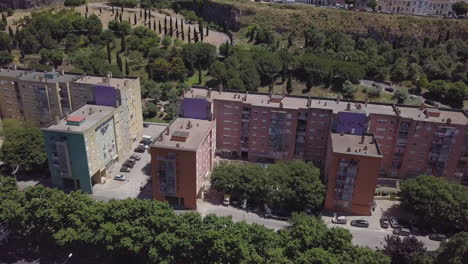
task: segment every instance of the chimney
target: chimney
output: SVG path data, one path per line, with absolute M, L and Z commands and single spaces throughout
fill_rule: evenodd
M 366 151 L 368 150 L 367 144 L 366 146 L 364 146 L 363 150 Z
M 163 134 L 161 134 L 158 139 L 159 141 L 163 141 Z
M 166 130 L 166 135 L 169 135 L 170 133 L 169 126 Z
M 186 129 L 190 129 L 192 126 L 191 121 L 190 123 L 190 119 L 187 123 Z
M 447 118 L 446 123 L 448 125 L 452 124 L 451 123 L 451 118 Z
M 59 118 L 56 114 L 55 119 L 55 125 L 58 125 L 59 123 Z
M 324 106 L 327 106 L 327 102 L 324 102 Z
M 242 101 L 246 101 L 247 100 L 248 92 L 247 90 L 244 97 L 244 100 Z
M 221 86 L 223 85 L 219 86 L 219 93 L 220 95 L 223 91 L 223 86 Z
M 361 109 L 361 104 L 359 104 L 361 103 L 357 104 L 356 108 L 359 110 Z
M 211 98 L 211 94 L 212 90 L 210 87 L 207 92 L 207 97 L 210 98 Z
M 351 152 L 351 148 L 349 146 L 347 149 L 347 152 Z
M 17 65 L 15 64 L 13 64 L 13 68 L 16 72 L 17 68 Z
M 364 144 L 365 138 L 365 137 L 363 134 L 361 137 L 360 144 Z
M 307 104 L 306 106 L 310 108 L 311 104 L 311 97 L 309 96 L 308 95 Z
M 365 100 L 365 106 L 366 108 L 369 102 L 369 100 L 367 97 Z
M 283 108 L 283 104 L 284 103 L 280 102 L 280 105 L 279 105 L 281 109 Z
M 336 103 L 339 104 L 340 102 L 340 95 L 337 95 L 336 99 Z
M 425 108 L 424 103 L 421 103 L 419 108 L 420 110 L 424 110 Z
M 64 69 L 62 67 L 60 74 L 61 72 L 62 77 L 65 73 L 64 72 Z
M 346 107 L 346 111 L 350 111 L 351 109 L 351 105 L 349 102 Z
M 176 147 L 179 148 L 180 146 L 179 142 L 178 144 L 177 142 Z
M 92 115 L 93 114 L 93 110 L 91 106 L 90 108 L 89 106 L 88 115 Z

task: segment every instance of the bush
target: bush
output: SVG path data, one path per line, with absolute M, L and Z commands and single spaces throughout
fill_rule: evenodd
M 366 87 L 366 93 L 370 99 L 376 98 L 380 97 L 381 93 L 381 89 L 379 88 L 372 87 L 368 87 L 367 89 Z
M 115 5 L 113 6 L 128 7 L 135 7 L 137 5 L 137 1 L 135 0 L 111 0 L 111 4 Z
M 65 0 L 64 5 L 67 6 L 78 6 L 82 5 L 86 3 L 86 0 Z

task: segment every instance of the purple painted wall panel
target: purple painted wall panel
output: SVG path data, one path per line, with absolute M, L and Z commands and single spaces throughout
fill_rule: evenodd
M 361 135 L 366 132 L 367 126 L 366 114 L 364 113 L 348 112 L 340 112 L 339 111 L 338 116 L 336 131 L 338 133 L 352 134 L 357 135 Z
M 182 102 L 183 116 L 183 117 L 188 118 L 192 118 L 199 119 L 208 120 L 209 116 L 208 115 L 208 103 L 207 99 L 199 98 L 184 98 Z
M 96 101 L 96 105 L 109 106 L 113 107 L 117 107 L 117 90 L 113 87 L 101 85 L 97 85 L 96 87 L 95 85 L 94 93 Z

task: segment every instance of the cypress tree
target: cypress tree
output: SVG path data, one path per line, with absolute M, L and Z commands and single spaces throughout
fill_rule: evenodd
M 128 20 L 128 22 L 131 26 L 131 19 L 129 15 Z
M 149 15 L 148 15 L 150 19 L 152 17 L 151 10 L 151 8 L 149 8 L 148 12 L 149 10 Z
M 170 17 L 170 23 L 169 21 L 170 25 L 170 36 L 173 37 L 173 24 L 172 17 Z
M 188 30 L 188 43 L 191 43 L 191 29 L 189 25 Z
M 152 27 L 152 23 L 150 19 L 148 23 L 148 28 L 151 29 Z
M 292 93 L 293 89 L 292 88 L 292 83 L 291 74 L 289 74 L 288 77 L 286 87 L 286 91 L 287 89 L 288 94 Z
M 112 14 L 114 14 L 114 6 L 112 4 Z
M 128 62 L 127 58 L 125 61 L 125 75 L 129 76 L 130 74 Z
M 122 14 L 120 14 L 119 17 L 119 21 L 122 22 Z
M 124 34 L 122 34 L 121 39 L 121 52 L 127 51 L 126 50 L 126 39 Z
M 108 43 L 107 46 L 107 55 L 109 64 L 113 63 L 112 62 L 111 51 L 110 43 Z
M 140 7 L 140 20 L 142 17 L 142 9 Z
M 157 32 L 156 31 L 157 29 L 156 26 L 156 19 L 154 19 L 153 22 L 153 31 Z
M 13 38 L 14 40 L 15 36 L 13 30 L 10 25 L 8 28 L 9 34 L 12 40 Z
M 124 8 L 122 3 L 121 8 L 121 13 L 125 12 L 124 11 Z
M 183 21 L 182 19 L 180 23 L 181 30 L 182 34 L 184 30 Z
M 196 30 L 196 29 L 194 29 L 194 41 L 196 44 L 199 40 L 198 33 Z
M 175 26 L 176 31 L 178 31 L 178 21 L 176 17 Z
M 88 18 L 88 14 L 86 12 L 85 14 L 85 18 L 87 19 Z
M 137 23 L 137 16 L 135 12 L 134 14 L 134 25 L 138 24 Z
M 206 30 L 206 36 L 209 36 L 209 28 L 207 25 Z
M 145 8 L 144 10 L 144 19 L 146 22 L 147 18 L 147 12 Z
M 182 36 L 182 40 L 185 41 L 185 35 L 183 30 L 183 26 L 181 32 Z
M 119 53 L 116 53 L 116 59 L 117 65 L 119 69 L 122 73 L 123 70 L 123 67 L 121 58 Z
M 164 34 L 166 37 L 167 33 L 167 18 L 165 15 L 164 24 Z
M 203 25 L 201 19 L 199 22 L 199 30 L 201 41 L 203 42 L 204 35 L 203 32 Z
M 160 20 L 158 20 L 158 22 L 159 34 L 162 34 L 162 29 Z
M 88 6 L 87 3 L 85 9 L 86 7 L 86 13 L 88 13 L 89 9 L 88 11 Z
M 101 16 L 102 14 L 102 8 L 100 6 L 99 10 Z

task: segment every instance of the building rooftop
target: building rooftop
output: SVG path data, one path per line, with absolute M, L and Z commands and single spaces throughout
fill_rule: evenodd
M 450 123 L 464 125 L 468 123 L 468 118 L 462 111 L 449 109 L 438 109 L 441 113 L 439 117 L 430 116 L 428 117 L 424 114 L 424 110 L 414 106 L 395 106 L 388 104 L 376 103 L 354 102 L 345 101 L 328 98 L 310 98 L 310 108 L 323 109 L 331 110 L 334 114 L 344 111 L 360 112 L 368 114 L 379 114 L 395 116 L 399 114 L 394 110 L 398 108 L 400 116 L 417 120 L 428 122 L 434 122 L 445 123 L 448 117 L 452 118 Z M 281 107 L 285 109 L 308 109 L 309 97 L 291 96 L 286 96 L 279 102 L 271 102 L 269 94 L 249 93 L 244 93 L 211 91 L 203 88 L 191 88 L 184 96 L 187 98 L 196 98 L 199 96 L 207 96 L 210 101 L 217 100 L 221 100 L 243 102 L 250 105 L 277 108 Z M 276 101 L 283 96 L 272 95 L 272 98 Z
M 44 130 L 53 131 L 57 131 L 71 133 L 83 133 L 95 125 L 100 123 L 106 120 L 112 116 L 114 109 L 113 107 L 94 105 L 85 105 L 80 108 L 69 115 L 69 117 L 61 120 L 59 120 L 58 124 L 55 124 L 43 129 Z M 67 121 L 78 122 L 82 122 L 79 126 L 67 123 Z
M 17 70 L 6 68 L 0 68 L 0 77 L 6 77 L 15 78 L 21 75 L 24 75 L 28 73 L 28 71 L 26 70 Z
M 26 74 L 18 78 L 21 80 L 26 81 L 46 82 L 45 81 L 49 83 L 60 83 L 71 82 L 78 78 L 80 76 L 76 74 L 61 73 L 57 72 L 45 72 L 31 71 Z
M 214 125 L 214 121 L 201 120 L 197 119 L 187 118 L 177 118 L 171 125 L 162 132 L 156 142 L 151 146 L 158 148 L 168 148 L 195 151 L 209 132 L 211 131 Z
M 375 140 L 372 135 L 362 135 L 364 136 L 357 135 L 343 134 L 331 133 L 332 152 L 335 153 L 354 155 L 374 157 L 382 157 L 382 156 Z
M 111 76 L 95 76 L 85 75 L 76 80 L 75 83 L 89 84 L 96 85 L 108 86 L 113 87 L 119 89 L 128 85 L 129 85 L 129 81 L 133 81 L 137 79 L 133 78 L 114 78 Z

